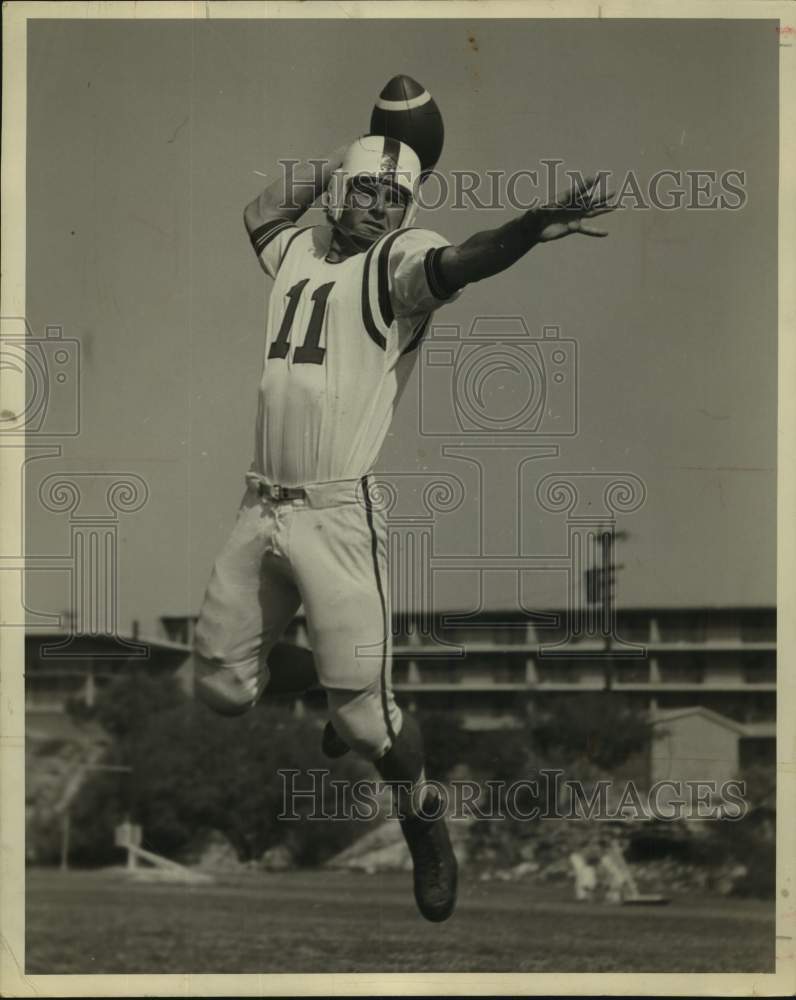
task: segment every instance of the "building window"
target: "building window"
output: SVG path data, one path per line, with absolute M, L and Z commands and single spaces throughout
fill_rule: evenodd
M 772 610 L 767 610 L 741 615 L 741 637 L 743 642 L 776 642 L 776 612 Z
M 645 643 L 650 641 L 650 619 L 647 615 L 631 614 L 620 612 L 618 616 L 617 629 L 618 635 L 627 641 Z
M 631 660 L 626 661 L 618 660 L 614 662 L 612 667 L 616 681 L 620 683 L 647 683 L 649 680 L 649 661 L 645 659 Z
M 757 684 L 764 683 L 771 684 L 776 683 L 776 657 L 763 654 L 747 654 L 743 659 L 743 680 L 749 684 Z
M 707 637 L 706 616 L 703 611 L 685 612 L 662 612 L 658 614 L 657 618 L 661 641 L 667 643 L 704 643 Z
M 659 658 L 659 671 L 662 683 L 681 684 L 700 684 L 704 681 L 705 665 L 703 656 L 681 655 L 663 657 Z
M 60 710 L 64 708 L 68 700 L 75 698 L 83 699 L 85 686 L 85 676 L 73 671 L 67 674 L 48 674 L 26 679 L 25 692 L 26 708 L 37 710 Z

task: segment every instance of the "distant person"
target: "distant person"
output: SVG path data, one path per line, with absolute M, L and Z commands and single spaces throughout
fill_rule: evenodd
M 579 901 L 590 901 L 594 898 L 598 883 L 597 869 L 582 852 L 570 852 L 569 859 L 573 870 L 575 899 Z

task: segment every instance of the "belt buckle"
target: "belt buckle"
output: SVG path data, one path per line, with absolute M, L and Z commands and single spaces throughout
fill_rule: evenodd
M 281 502 L 296 499 L 304 499 L 304 491 L 300 488 L 283 486 L 278 484 L 262 483 L 260 487 L 260 492 L 274 502 Z

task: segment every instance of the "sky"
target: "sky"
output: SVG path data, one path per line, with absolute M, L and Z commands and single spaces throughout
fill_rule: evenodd
M 269 282 L 254 259 L 242 223 L 242 209 L 275 172 L 279 157 L 317 157 L 366 131 L 373 102 L 389 76 L 407 72 L 431 90 L 442 112 L 447 133 L 440 172 L 537 169 L 545 158 L 585 172 L 635 173 L 644 184 L 657 170 L 745 170 L 747 201 L 741 211 L 625 210 L 608 218 L 608 239 L 571 238 L 535 249 L 509 271 L 466 289 L 457 302 L 437 312 L 434 323 L 469 331 L 477 317 L 522 316 L 534 337 L 549 325 L 577 344 L 578 428 L 570 438 L 534 437 L 536 444 L 558 444 L 559 454 L 529 462 L 520 499 L 513 478 L 522 449 L 509 449 L 501 436 L 463 461 L 441 453 L 443 445 L 468 444 L 467 436 L 429 437 L 423 419 L 445 423 L 445 381 L 421 401 L 418 370 L 398 408 L 376 471 L 456 476 L 463 487 L 463 504 L 435 521 L 435 555 L 561 553 L 567 532 L 561 514 L 545 514 L 535 500 L 535 482 L 548 473 L 628 473 L 643 481 L 647 499 L 637 511 L 621 518 L 619 606 L 763 605 L 776 601 L 777 37 L 772 21 L 255 21 L 107 22 L 29 22 L 27 319 L 38 336 L 51 324 L 80 342 L 80 435 L 61 439 L 62 455 L 29 463 L 26 545 L 30 554 L 60 556 L 69 549 L 69 518 L 44 510 L 36 493 L 42 479 L 56 471 L 133 473 L 147 482 L 149 496 L 141 511 L 119 516 L 118 619 L 123 632 L 135 618 L 151 634 L 160 615 L 197 612 L 215 556 L 232 525 L 252 452 Z M 478 589 L 473 571 L 441 576 L 436 600 L 445 608 L 512 607 L 516 577 L 495 569 Z M 449 206 L 419 213 L 417 222 L 455 242 L 510 219 L 512 209 L 457 210 Z M 30 574 L 28 608 L 56 613 L 68 605 L 66 574 L 56 569 Z M 489 404 L 509 414 L 523 403 L 523 380 L 503 370 L 484 384 Z M 524 607 L 561 606 L 561 574 L 523 577 Z M 480 492 L 473 457 L 483 469 Z

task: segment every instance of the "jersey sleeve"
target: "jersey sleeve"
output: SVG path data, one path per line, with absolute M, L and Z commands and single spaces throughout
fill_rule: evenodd
M 434 310 L 459 297 L 461 290 L 444 289 L 437 268 L 438 256 L 449 243 L 441 236 L 428 230 L 397 230 L 377 243 L 368 251 L 365 262 L 362 295 L 362 315 L 366 330 L 377 345 L 386 350 L 391 342 L 401 353 L 417 344 L 424 334 Z
M 438 259 L 443 249 L 451 244 L 441 236 L 429 230 L 404 230 L 389 249 L 389 291 L 394 313 L 399 318 L 432 312 L 443 305 L 453 301 L 461 295 L 461 289 L 450 290 L 445 287 L 438 273 Z
M 293 239 L 301 230 L 294 223 L 284 219 L 275 219 L 268 222 L 251 232 L 250 239 L 253 248 L 264 271 L 273 279 L 276 275 L 283 260 L 287 249 Z

